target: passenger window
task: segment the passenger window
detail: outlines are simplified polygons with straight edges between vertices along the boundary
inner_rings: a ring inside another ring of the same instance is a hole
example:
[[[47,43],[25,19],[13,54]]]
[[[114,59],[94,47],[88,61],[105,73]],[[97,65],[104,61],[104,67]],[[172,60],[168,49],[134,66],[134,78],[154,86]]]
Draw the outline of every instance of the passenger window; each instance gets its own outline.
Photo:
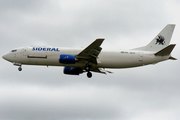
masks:
[[[16,52],[18,50],[13,50],[10,52]]]

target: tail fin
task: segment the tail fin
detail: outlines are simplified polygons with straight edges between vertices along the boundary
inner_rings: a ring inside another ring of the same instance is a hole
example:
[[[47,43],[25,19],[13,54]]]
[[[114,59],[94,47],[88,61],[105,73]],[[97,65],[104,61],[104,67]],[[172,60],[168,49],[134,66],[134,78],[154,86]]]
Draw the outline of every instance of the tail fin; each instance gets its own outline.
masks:
[[[168,24],[153,40],[146,46],[134,49],[134,50],[138,50],[149,51],[157,52],[168,46],[170,42],[175,26],[174,24]]]

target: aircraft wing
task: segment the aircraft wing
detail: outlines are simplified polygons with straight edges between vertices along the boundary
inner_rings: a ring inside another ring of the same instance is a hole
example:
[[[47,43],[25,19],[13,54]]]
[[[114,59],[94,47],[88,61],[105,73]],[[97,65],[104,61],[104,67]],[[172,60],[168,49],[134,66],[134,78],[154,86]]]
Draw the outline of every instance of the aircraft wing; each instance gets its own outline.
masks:
[[[77,59],[82,60],[83,60],[94,63],[95,64],[97,64],[97,59],[96,59],[101,51],[102,49],[100,46],[104,40],[105,39],[100,38],[98,39],[97,39],[82,51],[77,55],[76,56]]]

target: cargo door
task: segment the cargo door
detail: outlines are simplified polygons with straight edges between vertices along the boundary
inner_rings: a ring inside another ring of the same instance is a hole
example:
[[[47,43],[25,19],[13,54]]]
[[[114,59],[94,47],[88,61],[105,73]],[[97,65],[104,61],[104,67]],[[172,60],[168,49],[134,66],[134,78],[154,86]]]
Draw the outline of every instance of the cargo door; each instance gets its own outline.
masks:
[[[43,51],[43,48],[39,47],[38,49],[33,51],[30,49],[29,48],[29,53],[28,58],[41,58],[46,59],[47,57],[47,51]]]

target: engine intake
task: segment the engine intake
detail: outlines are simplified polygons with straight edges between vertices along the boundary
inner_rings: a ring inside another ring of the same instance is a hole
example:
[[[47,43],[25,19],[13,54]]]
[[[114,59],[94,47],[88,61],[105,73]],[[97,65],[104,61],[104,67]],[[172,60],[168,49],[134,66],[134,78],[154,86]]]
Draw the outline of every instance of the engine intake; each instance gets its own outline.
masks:
[[[64,74],[73,75],[80,75],[78,74],[83,73],[83,70],[81,68],[71,67],[64,67]]]
[[[76,59],[74,55],[61,54],[60,57],[59,62],[65,64],[75,64]]]

